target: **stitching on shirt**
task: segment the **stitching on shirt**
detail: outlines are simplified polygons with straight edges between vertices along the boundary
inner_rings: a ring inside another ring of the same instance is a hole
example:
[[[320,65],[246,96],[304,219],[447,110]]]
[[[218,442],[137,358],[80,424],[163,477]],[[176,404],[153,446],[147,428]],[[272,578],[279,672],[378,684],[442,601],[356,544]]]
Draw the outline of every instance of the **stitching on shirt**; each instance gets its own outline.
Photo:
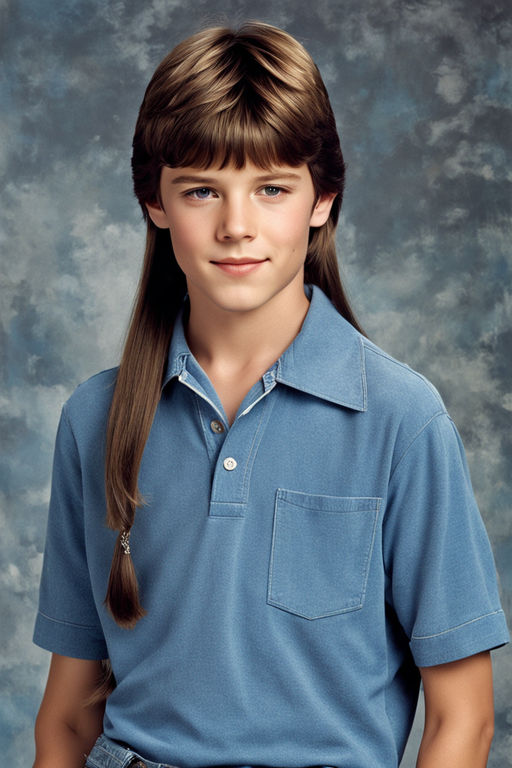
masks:
[[[215,451],[213,446],[210,443],[208,431],[208,426],[203,416],[200,401],[203,399],[193,390],[194,399],[194,404],[201,426],[203,433],[203,439],[205,444],[207,455],[209,460],[212,461],[215,455]]]
[[[65,403],[62,409],[62,414],[67,424],[74,443],[77,458],[79,466],[80,502],[81,509],[83,514],[83,500],[84,496],[83,485],[82,460],[80,453],[76,436],[71,421],[70,417],[67,411],[67,403]]]
[[[179,381],[203,400],[209,404],[222,419],[224,419],[223,414],[219,410],[213,401],[205,395],[200,392],[196,387],[189,383],[188,378],[193,378],[186,370],[180,374]]]
[[[361,403],[348,401],[333,397],[332,394],[318,391],[308,386],[307,389],[299,385],[295,382],[291,382],[280,375],[278,382],[303,393],[315,396],[333,403],[347,407],[349,407],[359,411],[363,410]],[[363,394],[363,405],[364,403],[364,392]]]
[[[260,414],[257,426],[253,433],[253,437],[249,451],[247,460],[245,464],[242,480],[243,496],[244,502],[247,502],[249,482],[256,453],[261,437],[258,439],[265,413],[265,407],[260,408]],[[269,402],[267,398],[265,405],[269,408]],[[266,395],[269,393],[263,393]]]
[[[278,488],[276,494],[282,502],[296,507],[310,511],[319,511],[323,513],[336,515],[343,514],[349,514],[353,512],[370,511],[379,511],[382,503],[382,497],[356,497],[351,496],[347,497],[333,496],[322,494],[304,494],[304,495],[321,498],[338,500],[342,499],[357,500],[357,501],[364,500],[375,502],[377,503],[364,508],[353,510],[331,510],[318,507],[312,507],[294,500],[292,501],[289,499],[279,495],[280,491],[288,492],[288,489]]]
[[[267,407],[260,408],[261,412],[258,424],[253,434],[253,437],[247,460],[245,464],[244,472],[242,480],[242,491],[244,502],[247,502],[249,488],[250,486],[250,479],[255,458],[263,435],[264,427],[263,421],[266,415],[265,424],[267,423],[274,404],[274,403],[268,400],[263,404]],[[268,395],[271,390],[268,390],[264,395]],[[270,407],[270,412],[267,414],[266,412]]]
[[[86,629],[92,629],[97,630],[97,627],[94,625],[84,625],[73,622],[66,621],[57,619],[47,615],[41,611],[38,611],[39,615],[48,620],[57,623],[64,625],[69,626]]]
[[[275,379],[274,379],[271,384],[266,388],[262,394],[245,409],[238,415],[241,417],[247,415],[253,408],[258,403],[274,389],[276,384]],[[263,377],[265,380],[266,373]],[[265,381],[264,386],[265,388]]]
[[[365,412],[367,409],[367,380],[366,376],[365,355],[365,346],[362,337],[359,337],[360,364],[361,383],[363,394],[363,406]]]
[[[163,383],[162,389],[174,378],[179,377],[184,370],[186,370],[186,361],[190,353],[178,353],[175,358],[172,362],[172,367],[170,372],[166,373],[166,377]]]
[[[448,416],[447,412],[444,410],[435,414],[422,426],[414,436],[409,444],[404,451],[394,468],[390,475],[389,480],[390,482],[398,468],[401,463],[411,448],[414,443],[418,438],[434,420],[441,416]]]
[[[359,345],[359,355],[362,396],[362,402],[349,401],[338,395],[335,397],[330,393],[323,392],[312,388],[309,384],[305,387],[300,385],[296,382],[290,381],[283,375],[282,357],[277,360],[276,381],[306,394],[312,395],[336,404],[351,408],[358,411],[367,411],[367,386],[364,350],[365,346],[361,335],[358,339]],[[293,358],[290,364],[294,364],[293,356],[294,348],[293,343],[286,353]]]
[[[483,615],[457,625],[441,632],[430,635],[426,635],[422,636],[418,635],[412,635],[411,640],[423,640],[436,638],[454,631],[459,629],[463,627],[481,620],[504,612],[500,609]]]
[[[280,495],[280,491],[288,490],[279,488],[276,493],[274,505],[274,515],[267,595],[267,603],[293,614],[309,620],[314,620],[336,615],[344,614],[360,610],[364,605],[372,555],[378,526],[379,515],[382,501],[382,497],[335,497],[323,495],[317,495],[322,498],[355,499],[366,499],[377,502],[374,508],[367,508],[353,511],[357,514],[364,512],[370,512],[373,516],[373,523],[372,534],[364,553],[361,575],[361,588],[359,594],[342,607],[318,613],[319,608],[314,608],[312,603],[308,613],[304,613],[304,608],[299,607],[297,599],[288,597],[287,602],[282,602],[280,595],[284,590],[275,589],[279,594],[274,594],[274,582],[277,541],[282,538],[283,526],[278,524],[278,513],[283,503],[311,512],[311,508],[290,502]],[[322,514],[339,515],[339,512],[321,509]]]
[[[375,512],[372,538],[366,553],[364,566],[365,576],[361,597],[361,604],[364,604],[369,576],[370,567],[370,563],[373,552],[376,535],[382,500],[383,499],[379,498]]]
[[[72,436],[76,451],[76,455],[80,458],[80,454],[78,446],[78,442],[72,425],[70,417],[68,413],[68,405],[69,404],[65,403],[62,409],[62,413],[65,420]],[[82,477],[81,479],[81,487],[82,485]]]
[[[100,378],[107,377],[108,374],[115,374],[110,382],[106,382],[104,389],[106,391],[109,389],[114,387],[118,374],[119,366],[114,366],[107,369],[105,369],[94,374],[84,381],[81,381],[75,389],[78,390],[87,385],[95,379]],[[72,392],[71,399],[73,396]]]
[[[363,340],[363,344],[365,349],[377,355],[402,368],[410,374],[418,378],[433,396],[437,402],[439,404],[444,407],[443,401],[434,386],[422,375],[404,363],[402,363],[378,348]]]

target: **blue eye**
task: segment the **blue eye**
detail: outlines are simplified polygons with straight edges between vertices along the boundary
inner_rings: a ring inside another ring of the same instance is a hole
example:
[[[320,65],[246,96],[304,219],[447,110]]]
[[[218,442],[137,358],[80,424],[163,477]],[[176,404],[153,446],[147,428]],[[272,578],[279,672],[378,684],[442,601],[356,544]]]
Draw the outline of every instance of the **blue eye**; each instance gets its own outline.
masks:
[[[206,187],[203,187],[187,192],[187,196],[191,197],[198,200],[203,200],[208,199],[211,194],[211,189]]]
[[[273,197],[277,196],[281,193],[282,189],[283,188],[273,185],[269,185],[264,187],[264,191],[266,196]]]

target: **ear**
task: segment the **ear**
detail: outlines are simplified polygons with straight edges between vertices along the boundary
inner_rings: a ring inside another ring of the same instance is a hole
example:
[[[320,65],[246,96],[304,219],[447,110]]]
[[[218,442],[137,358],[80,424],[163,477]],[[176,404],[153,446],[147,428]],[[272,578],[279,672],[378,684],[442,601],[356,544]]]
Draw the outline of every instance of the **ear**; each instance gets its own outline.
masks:
[[[145,203],[146,209],[151,220],[156,227],[163,229],[168,229],[169,225],[166,213],[158,202],[152,203]]]
[[[319,197],[314,206],[310,220],[310,227],[319,227],[326,223],[326,222],[329,217],[333,202],[337,195],[337,193],[325,193]]]

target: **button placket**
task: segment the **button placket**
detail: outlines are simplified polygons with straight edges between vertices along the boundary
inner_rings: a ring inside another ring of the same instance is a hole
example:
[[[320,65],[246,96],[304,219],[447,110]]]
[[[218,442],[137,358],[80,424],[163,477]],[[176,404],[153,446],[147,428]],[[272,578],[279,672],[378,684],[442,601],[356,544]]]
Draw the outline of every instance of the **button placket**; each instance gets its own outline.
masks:
[[[243,517],[245,510],[253,465],[275,401],[278,396],[277,391],[273,397],[260,397],[258,403],[243,416],[236,418],[226,435],[221,452],[217,460],[212,484],[209,517]]]
[[[212,414],[212,409],[209,401],[199,396],[198,396],[195,403],[204,438],[209,460],[212,462],[212,472],[221,451],[228,432],[227,428],[216,410]],[[225,451],[222,456],[226,456]]]

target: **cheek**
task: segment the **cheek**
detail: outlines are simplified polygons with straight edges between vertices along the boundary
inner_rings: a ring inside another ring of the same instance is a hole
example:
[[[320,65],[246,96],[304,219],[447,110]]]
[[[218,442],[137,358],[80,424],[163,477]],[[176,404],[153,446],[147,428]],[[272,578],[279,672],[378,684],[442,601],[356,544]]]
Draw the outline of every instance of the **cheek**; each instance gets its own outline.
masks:
[[[263,229],[270,233],[277,239],[281,241],[291,240],[300,238],[304,230],[309,229],[310,212],[306,210],[303,205],[289,205],[279,210],[262,211],[260,218],[260,223]]]
[[[198,246],[198,236],[200,232],[196,224],[187,223],[186,219],[182,219],[178,222],[170,222],[170,235],[175,255],[179,265],[182,266],[180,262],[187,259],[187,255],[193,253]]]
[[[286,240],[294,250],[303,246],[307,247],[309,235],[309,224],[311,213],[310,209],[302,208],[291,212],[286,221],[281,228],[277,230],[276,235],[284,244]]]

